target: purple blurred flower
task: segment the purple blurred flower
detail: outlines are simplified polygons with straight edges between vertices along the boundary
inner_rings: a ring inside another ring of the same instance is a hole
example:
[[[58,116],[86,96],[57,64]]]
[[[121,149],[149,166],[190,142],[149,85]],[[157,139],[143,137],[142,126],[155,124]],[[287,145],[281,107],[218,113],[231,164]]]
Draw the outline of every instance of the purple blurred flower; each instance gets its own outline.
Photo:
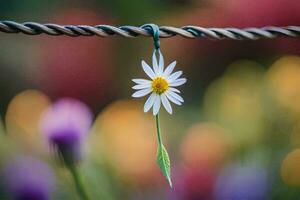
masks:
[[[51,170],[48,165],[38,160],[28,156],[23,156],[15,158],[7,163],[3,171],[4,182],[4,186],[7,191],[11,197],[15,200],[46,200],[50,199],[50,194],[54,191],[54,187],[55,183],[54,176]]]
[[[46,135],[48,141],[54,148],[62,158],[66,165],[77,163],[81,159],[82,155],[82,142],[88,134],[91,126],[92,120],[92,114],[89,108],[84,104],[77,100],[69,98],[65,98],[58,101],[46,110],[42,117],[41,122],[41,129],[42,133]]]
[[[216,200],[242,200],[240,199],[247,200],[262,200],[267,199],[268,186],[267,173],[265,169],[258,165],[243,166],[238,164],[236,164],[228,167],[223,170],[217,180],[215,188],[215,194]]]

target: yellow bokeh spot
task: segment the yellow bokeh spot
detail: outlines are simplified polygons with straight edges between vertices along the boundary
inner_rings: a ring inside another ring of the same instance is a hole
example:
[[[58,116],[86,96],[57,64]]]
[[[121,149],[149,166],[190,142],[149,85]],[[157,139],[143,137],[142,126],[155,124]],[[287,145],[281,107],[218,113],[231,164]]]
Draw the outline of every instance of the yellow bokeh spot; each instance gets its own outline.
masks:
[[[48,97],[42,93],[36,90],[26,90],[16,95],[11,101],[8,106],[7,113],[6,111],[5,121],[8,134],[15,137],[15,138],[19,139],[23,142],[28,143],[31,145],[39,143],[41,138],[39,132],[39,123],[41,115],[46,108],[50,105],[50,101]]]
[[[126,100],[120,100],[109,105],[97,118],[92,129],[92,133],[89,141],[91,148],[91,156],[95,159],[99,160],[104,159],[112,166],[123,179],[132,183],[147,184],[155,182],[159,176],[158,169],[156,165],[156,139],[155,124],[152,117],[149,115],[145,115],[141,110],[142,105],[135,103],[137,102]]]
[[[255,62],[245,60],[241,60],[230,65],[223,77],[216,80],[208,87],[204,97],[204,111],[206,116],[211,120],[216,121],[226,129],[226,134],[230,136],[231,140],[236,146],[257,144],[257,143],[262,137],[264,131],[262,101],[263,87],[263,70],[262,66]]]
[[[281,175],[282,179],[286,185],[291,186],[295,186],[299,187],[300,185],[300,172],[299,168],[300,164],[300,149],[296,149],[287,155],[283,161],[281,168]]]
[[[200,123],[194,125],[187,131],[180,147],[181,156],[185,165],[189,167],[193,167],[200,168],[204,166],[213,169],[219,169],[223,164],[228,157],[229,156],[230,148],[229,142],[224,133],[224,130],[219,126],[213,123]]]
[[[267,74],[267,81],[272,93],[282,107],[287,108],[290,112],[295,113],[300,113],[300,103],[299,105],[300,99],[300,57],[296,56],[285,56],[274,63],[270,69]]]
[[[152,88],[153,92],[158,93],[156,94],[161,94],[165,92],[169,87],[169,85],[166,79],[162,77],[159,77],[155,78],[152,82]]]

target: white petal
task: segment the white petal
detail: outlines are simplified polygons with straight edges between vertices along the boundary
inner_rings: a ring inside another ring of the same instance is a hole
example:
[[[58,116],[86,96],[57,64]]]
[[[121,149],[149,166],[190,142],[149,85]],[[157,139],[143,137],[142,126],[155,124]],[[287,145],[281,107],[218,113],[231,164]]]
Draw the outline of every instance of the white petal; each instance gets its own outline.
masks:
[[[151,88],[146,88],[148,89],[143,89],[135,92],[135,93],[132,94],[132,97],[139,98],[137,97],[142,97],[148,94],[152,91]]]
[[[138,90],[143,89],[150,88],[151,86],[150,82],[148,85],[148,83],[146,84],[141,84],[133,86],[132,89]]]
[[[157,95],[158,94],[152,93],[147,100],[144,105],[144,112],[148,112],[153,105]]]
[[[172,114],[172,108],[170,104],[168,99],[165,94],[162,94],[161,96],[161,100],[163,105],[169,114]]]
[[[157,115],[159,111],[161,104],[160,96],[158,94],[155,99],[155,101],[153,107],[153,115]]]
[[[160,50],[159,53],[159,70],[158,74],[161,75],[163,74],[164,66],[164,58]]]
[[[175,61],[174,61],[170,64],[169,65],[165,70],[163,73],[163,76],[166,77],[167,77],[171,74],[175,67],[177,62]]]
[[[172,87],[169,87],[168,90],[179,93],[181,92],[177,89]]]
[[[142,79],[133,79],[131,80],[137,84],[144,84],[151,83],[151,81],[150,80]]]
[[[184,102],[183,98],[179,95],[176,93],[171,91],[167,91],[169,95],[173,97],[177,100],[181,102]]]
[[[175,104],[180,105],[182,105],[182,103],[173,97],[167,92],[165,93],[168,99]]]
[[[182,75],[182,71],[178,71],[172,74],[167,78],[169,82],[173,82],[174,81]]]
[[[149,65],[144,61],[142,61],[142,66],[145,73],[152,79],[155,77],[155,74]]]
[[[187,79],[185,78],[182,78],[178,79],[172,82],[170,82],[169,86],[173,86],[172,87],[183,85],[185,82],[186,84]]]
[[[158,71],[158,65],[156,55],[156,50],[153,51],[152,60],[152,64],[155,74],[158,74],[159,69]]]

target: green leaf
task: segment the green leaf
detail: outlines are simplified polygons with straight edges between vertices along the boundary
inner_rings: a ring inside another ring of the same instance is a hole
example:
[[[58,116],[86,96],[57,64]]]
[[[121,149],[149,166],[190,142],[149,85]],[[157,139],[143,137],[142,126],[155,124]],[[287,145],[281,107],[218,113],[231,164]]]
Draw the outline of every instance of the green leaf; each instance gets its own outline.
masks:
[[[163,145],[159,145],[157,155],[157,163],[159,166],[163,174],[166,178],[169,183],[170,187],[172,187],[172,185],[170,173],[170,160],[167,151]]]

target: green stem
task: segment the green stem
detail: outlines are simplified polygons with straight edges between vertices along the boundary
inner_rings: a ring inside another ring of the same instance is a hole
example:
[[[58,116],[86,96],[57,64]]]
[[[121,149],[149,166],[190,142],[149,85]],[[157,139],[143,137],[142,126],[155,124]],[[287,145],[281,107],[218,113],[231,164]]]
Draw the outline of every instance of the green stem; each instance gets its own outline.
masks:
[[[83,184],[78,172],[75,165],[71,164],[72,165],[68,165],[69,170],[72,175],[74,181],[78,194],[82,200],[89,200],[89,198],[83,186]]]
[[[158,143],[161,148],[163,145],[161,136],[160,123],[159,119],[159,115],[158,113],[155,117],[156,119],[156,123],[157,133]]]

